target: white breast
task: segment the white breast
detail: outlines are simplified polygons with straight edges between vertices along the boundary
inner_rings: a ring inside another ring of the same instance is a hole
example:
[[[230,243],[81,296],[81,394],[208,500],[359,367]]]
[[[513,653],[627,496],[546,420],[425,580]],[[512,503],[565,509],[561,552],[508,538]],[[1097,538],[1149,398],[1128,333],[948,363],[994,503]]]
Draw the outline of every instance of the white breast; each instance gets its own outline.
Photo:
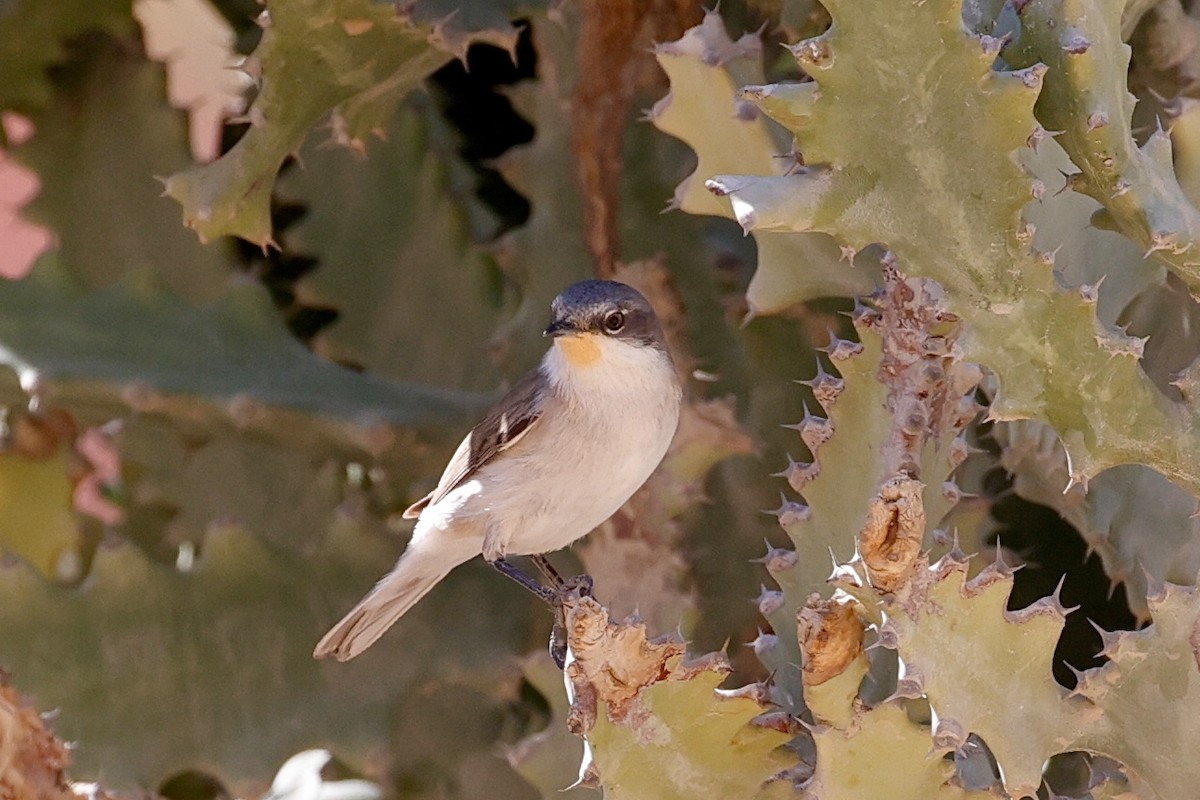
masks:
[[[476,499],[484,502],[488,524],[498,525],[508,532],[506,552],[517,554],[545,553],[565,547],[607,519],[642,485],[664,457],[678,424],[680,391],[671,360],[660,350],[599,336],[601,357],[587,367],[571,367],[556,346],[546,355],[541,368],[552,390],[541,418],[520,443],[478,474],[483,487]]]

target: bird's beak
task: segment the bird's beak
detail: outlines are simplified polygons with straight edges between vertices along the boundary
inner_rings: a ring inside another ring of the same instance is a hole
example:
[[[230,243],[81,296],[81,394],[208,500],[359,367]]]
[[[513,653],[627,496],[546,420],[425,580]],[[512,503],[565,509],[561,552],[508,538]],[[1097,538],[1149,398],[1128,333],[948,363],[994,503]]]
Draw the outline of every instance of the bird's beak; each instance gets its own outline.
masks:
[[[557,319],[548,326],[543,333],[544,336],[555,337],[578,334],[580,330],[574,323],[564,319]]]

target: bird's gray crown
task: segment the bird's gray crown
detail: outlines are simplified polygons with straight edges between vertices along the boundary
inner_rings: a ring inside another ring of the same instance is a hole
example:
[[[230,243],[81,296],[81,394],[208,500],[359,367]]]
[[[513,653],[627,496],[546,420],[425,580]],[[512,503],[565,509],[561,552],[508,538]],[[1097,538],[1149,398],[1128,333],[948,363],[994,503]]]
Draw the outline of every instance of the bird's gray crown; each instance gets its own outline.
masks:
[[[590,280],[576,283],[566,288],[552,303],[553,322],[545,331],[546,335],[554,336],[574,332],[588,332],[605,334],[614,338],[655,346],[665,350],[665,343],[661,326],[653,309],[644,296],[628,285],[616,281]]]

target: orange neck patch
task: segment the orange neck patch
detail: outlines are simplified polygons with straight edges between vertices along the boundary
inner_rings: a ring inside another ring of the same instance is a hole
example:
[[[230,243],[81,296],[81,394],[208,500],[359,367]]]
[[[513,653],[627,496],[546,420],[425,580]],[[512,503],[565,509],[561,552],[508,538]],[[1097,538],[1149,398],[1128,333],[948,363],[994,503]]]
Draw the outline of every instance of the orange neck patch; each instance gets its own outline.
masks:
[[[555,344],[565,356],[569,364],[574,367],[588,367],[596,363],[601,358],[601,351],[594,334],[579,334],[573,335],[561,336],[555,339]]]

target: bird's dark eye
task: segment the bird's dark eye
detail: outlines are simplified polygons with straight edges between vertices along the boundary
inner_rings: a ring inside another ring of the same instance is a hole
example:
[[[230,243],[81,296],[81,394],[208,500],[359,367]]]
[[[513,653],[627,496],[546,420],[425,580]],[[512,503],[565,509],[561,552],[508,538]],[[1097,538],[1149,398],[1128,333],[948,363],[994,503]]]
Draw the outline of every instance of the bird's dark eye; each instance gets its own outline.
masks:
[[[612,311],[606,315],[603,322],[605,330],[609,333],[616,333],[622,330],[625,325],[626,320],[624,313],[620,311]]]

